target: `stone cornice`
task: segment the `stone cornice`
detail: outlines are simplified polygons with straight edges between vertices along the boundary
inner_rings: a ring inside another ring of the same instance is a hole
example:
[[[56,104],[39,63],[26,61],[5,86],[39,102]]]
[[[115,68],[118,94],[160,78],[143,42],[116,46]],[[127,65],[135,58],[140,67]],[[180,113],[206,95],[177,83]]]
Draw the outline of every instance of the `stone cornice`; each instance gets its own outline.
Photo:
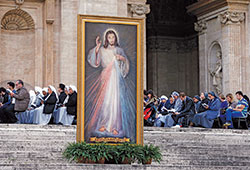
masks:
[[[132,17],[146,17],[144,16],[150,12],[150,5],[148,4],[128,4],[128,8],[129,12],[132,14]]]
[[[14,2],[18,5],[22,5],[24,2],[24,0],[17,0]]]
[[[243,20],[244,22],[245,17],[245,13],[243,12],[231,11],[227,11],[223,13],[218,16],[219,19],[222,24],[238,24],[242,22]]]
[[[214,11],[225,7],[226,8],[229,10],[247,11],[248,5],[250,0],[199,0],[199,1],[187,7],[187,9],[188,13],[192,13],[194,15],[198,17],[202,16]]]
[[[201,34],[205,33],[205,32],[207,28],[207,22],[203,20],[199,21],[195,23],[194,22],[194,27],[195,31],[199,32],[199,34]]]

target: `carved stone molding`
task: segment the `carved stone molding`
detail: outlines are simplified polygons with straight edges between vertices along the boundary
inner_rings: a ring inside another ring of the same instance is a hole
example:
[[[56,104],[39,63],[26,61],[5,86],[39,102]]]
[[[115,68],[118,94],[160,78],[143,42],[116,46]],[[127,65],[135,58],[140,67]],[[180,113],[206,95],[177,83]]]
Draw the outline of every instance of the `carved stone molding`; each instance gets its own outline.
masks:
[[[243,12],[231,11],[227,11],[223,13],[218,16],[218,18],[222,24],[238,24],[245,20],[245,13]]]
[[[199,32],[199,34],[201,34],[205,33],[205,32],[207,28],[207,22],[203,20],[201,21],[197,21],[199,22],[194,23],[194,27],[195,31]]]
[[[26,12],[18,8],[19,9],[14,9],[7,12],[4,16],[1,22],[1,25],[2,29],[9,30],[25,30],[34,29],[35,27],[34,21],[30,15]]]
[[[53,24],[54,23],[54,19],[46,19],[46,23],[49,24]]]
[[[20,6],[21,5],[24,3],[24,0],[15,0],[15,3]]]
[[[150,11],[150,5],[148,4],[130,4],[129,6],[129,10],[132,14],[132,16],[142,16],[148,14]]]

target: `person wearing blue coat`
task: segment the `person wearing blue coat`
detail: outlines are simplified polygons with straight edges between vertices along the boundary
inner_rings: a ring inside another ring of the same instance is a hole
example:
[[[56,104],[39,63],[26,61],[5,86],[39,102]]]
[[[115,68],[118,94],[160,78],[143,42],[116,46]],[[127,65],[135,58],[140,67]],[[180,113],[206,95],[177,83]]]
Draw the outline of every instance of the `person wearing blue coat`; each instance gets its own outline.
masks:
[[[199,113],[195,115],[190,125],[191,126],[195,125],[196,126],[201,126],[207,128],[212,128],[214,121],[215,118],[218,117],[218,116],[220,112],[221,101],[220,100],[215,94],[214,92],[210,92],[209,91],[208,96],[210,100],[209,104],[206,106],[204,106],[207,110],[204,112]]]

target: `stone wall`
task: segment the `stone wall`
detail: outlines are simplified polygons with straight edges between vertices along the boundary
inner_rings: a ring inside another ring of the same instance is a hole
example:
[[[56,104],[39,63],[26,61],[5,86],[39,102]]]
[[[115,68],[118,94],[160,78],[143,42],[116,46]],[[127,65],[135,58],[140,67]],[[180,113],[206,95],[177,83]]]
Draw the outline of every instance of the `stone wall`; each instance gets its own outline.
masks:
[[[198,71],[198,46],[196,37],[185,38],[167,37],[149,37],[148,40],[148,48],[147,52],[148,58],[148,87],[154,90],[157,95],[170,95],[171,92],[175,90],[179,91],[183,91],[191,96],[198,94],[199,90]]]
[[[51,84],[57,87],[58,83],[62,82],[68,85],[72,84],[77,85],[77,14],[127,17],[145,17],[144,13],[135,16],[136,11],[132,11],[129,7],[133,4],[139,4],[144,9],[145,0],[88,0],[84,1],[80,0],[26,0],[20,3],[13,1],[4,0],[0,2],[0,20],[1,22],[6,12],[17,8],[25,11],[34,21],[34,27],[30,30],[5,30],[2,26],[0,29],[0,38],[1,52],[0,56],[2,61],[0,71],[0,86],[6,86],[6,81],[10,80],[23,79],[26,84],[31,88],[36,85],[44,87]],[[16,67],[23,68],[15,70]]]
[[[30,87],[36,85],[41,86],[43,81],[43,34],[42,30],[43,28],[42,11],[43,5],[40,1],[32,2],[27,2],[21,6],[20,10],[18,10],[18,5],[13,1],[0,1],[0,20],[1,24],[0,33],[0,51],[1,65],[0,70],[1,74],[0,79],[0,86],[6,86],[6,82],[10,80],[14,81],[18,79],[23,79],[29,88]],[[19,20],[14,21],[15,17],[9,17],[5,20],[7,12],[13,11],[12,16],[16,16],[16,14],[20,16]],[[17,23],[4,27],[11,21],[9,20],[13,20],[11,23]],[[29,23],[25,25],[25,19]]]

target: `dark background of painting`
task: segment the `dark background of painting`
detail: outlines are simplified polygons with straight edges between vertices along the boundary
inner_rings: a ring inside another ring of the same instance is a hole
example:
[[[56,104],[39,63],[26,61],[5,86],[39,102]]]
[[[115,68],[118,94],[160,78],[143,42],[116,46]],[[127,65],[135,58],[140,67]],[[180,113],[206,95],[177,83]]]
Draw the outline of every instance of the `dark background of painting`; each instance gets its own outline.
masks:
[[[96,68],[91,67],[87,60],[88,54],[90,50],[96,46],[96,42],[95,42],[97,35],[98,37],[99,35],[103,45],[104,39],[104,34],[106,30],[110,28],[115,30],[117,33],[118,38],[120,47],[123,49],[129,61],[130,65],[129,73],[128,74],[126,78],[128,81],[130,85],[129,85],[133,95],[135,107],[133,108],[137,108],[136,105],[136,97],[137,69],[137,26],[133,25],[117,24],[103,23],[99,23],[85,22],[85,94],[85,102],[89,101],[88,100],[88,96],[86,94],[87,90],[88,91],[91,84],[91,79],[96,78],[98,77],[102,70],[102,67]],[[85,121],[90,118],[88,115],[89,111],[87,107],[86,106],[85,108]],[[135,132],[134,140],[136,137],[136,119],[134,123],[135,125]],[[134,112],[136,118],[136,109]]]

